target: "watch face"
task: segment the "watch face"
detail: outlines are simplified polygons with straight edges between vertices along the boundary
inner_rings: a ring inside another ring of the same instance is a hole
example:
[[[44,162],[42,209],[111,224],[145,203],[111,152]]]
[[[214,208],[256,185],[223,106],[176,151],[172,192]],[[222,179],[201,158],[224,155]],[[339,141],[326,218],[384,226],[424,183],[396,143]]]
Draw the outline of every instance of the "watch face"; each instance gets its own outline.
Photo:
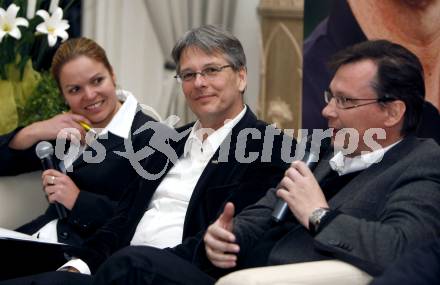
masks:
[[[319,208],[315,210],[314,210],[309,218],[309,228],[310,232],[315,233],[317,232],[318,228],[322,218],[330,211],[328,208]]]
[[[314,210],[310,216],[309,219],[309,230],[312,234],[316,234],[318,231],[319,225],[321,222],[322,218],[330,212],[330,209],[328,208],[319,208],[315,210]]]
[[[323,208],[319,208],[314,211],[313,212],[310,218],[310,222],[312,222],[315,226],[319,225],[319,224],[321,220],[325,215],[328,211],[328,209]]]

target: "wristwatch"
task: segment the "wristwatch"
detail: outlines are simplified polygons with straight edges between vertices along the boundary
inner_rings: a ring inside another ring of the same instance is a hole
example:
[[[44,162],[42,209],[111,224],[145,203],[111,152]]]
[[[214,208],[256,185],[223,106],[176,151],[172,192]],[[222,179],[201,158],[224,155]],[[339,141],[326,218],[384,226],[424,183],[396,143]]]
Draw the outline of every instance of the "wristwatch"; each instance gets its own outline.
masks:
[[[313,234],[317,233],[319,226],[320,225],[323,218],[329,213],[330,213],[330,209],[328,208],[316,208],[312,213],[309,218],[309,231]]]

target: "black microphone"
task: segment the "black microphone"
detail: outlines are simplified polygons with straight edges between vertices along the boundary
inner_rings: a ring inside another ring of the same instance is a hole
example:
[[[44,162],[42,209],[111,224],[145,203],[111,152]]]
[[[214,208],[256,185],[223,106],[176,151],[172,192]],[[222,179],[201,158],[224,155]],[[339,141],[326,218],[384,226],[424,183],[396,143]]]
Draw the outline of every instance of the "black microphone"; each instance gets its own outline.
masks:
[[[276,204],[272,213],[272,218],[275,222],[279,223],[285,219],[290,210],[287,203],[283,199],[279,198]],[[302,160],[309,168],[312,172],[316,167],[318,161],[319,155],[320,154],[313,151],[306,151],[304,156]]]
[[[54,162],[53,159],[54,150],[52,144],[46,141],[42,141],[37,144],[37,145],[35,149],[37,157],[41,160],[41,162],[43,170],[52,169],[59,170],[59,169]],[[67,212],[66,208],[62,205],[56,202],[55,201],[55,206],[59,219],[63,219],[67,217]]]

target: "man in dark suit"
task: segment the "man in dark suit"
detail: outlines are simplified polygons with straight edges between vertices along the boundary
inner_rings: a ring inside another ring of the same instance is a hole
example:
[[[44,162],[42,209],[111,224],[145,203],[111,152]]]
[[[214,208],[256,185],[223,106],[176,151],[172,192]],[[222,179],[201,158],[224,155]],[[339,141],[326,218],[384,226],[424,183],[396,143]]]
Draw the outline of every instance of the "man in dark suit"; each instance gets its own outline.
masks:
[[[88,240],[80,251],[69,251],[69,254],[78,258],[67,264],[66,268],[70,270],[81,269],[85,262],[91,273],[95,273],[101,263],[116,251],[127,246],[105,265],[105,271],[111,273],[106,276],[110,279],[125,275],[134,276],[143,270],[143,264],[136,261],[141,258],[146,245],[162,248],[178,246],[178,250],[181,254],[190,256],[193,252],[187,249],[193,248],[200,240],[208,225],[215,221],[227,201],[233,202],[239,211],[246,206],[255,202],[263,196],[269,188],[276,185],[288,167],[291,151],[296,146],[294,138],[282,135],[280,131],[257,119],[243,101],[247,78],[245,54],[239,41],[229,33],[213,26],[205,26],[188,31],[176,45],[172,54],[177,66],[177,73],[176,77],[181,84],[188,104],[199,120],[177,130],[184,138],[172,145],[179,159],[172,163],[151,157],[147,168],[150,173],[160,173],[166,166],[166,174],[156,180],[138,179],[127,189],[115,216],[92,237]],[[60,272],[37,276],[30,278],[42,282],[52,282],[59,276],[66,276]],[[7,282],[9,284],[29,282],[29,278]],[[156,134],[163,137],[165,143],[166,135]],[[164,156],[159,151],[154,155]]]
[[[135,281],[139,284],[214,284],[215,278],[229,271],[242,268],[293,263],[336,258],[357,265],[371,274],[376,274],[404,252],[415,245],[440,235],[439,205],[440,201],[440,170],[437,165],[440,158],[440,148],[433,140],[418,139],[414,136],[423,106],[424,98],[423,69],[417,57],[401,46],[385,41],[370,41],[354,46],[340,53],[334,60],[335,75],[326,94],[327,105],[322,112],[328,121],[329,131],[333,147],[323,152],[314,173],[300,160],[293,163],[276,189],[272,189],[257,203],[247,208],[234,218],[234,203],[228,203],[218,220],[209,227],[200,245],[190,261],[150,248],[148,255],[143,254],[143,280],[134,274],[131,278],[112,279],[112,284],[121,284],[125,281]],[[280,223],[273,222],[271,214],[279,197],[287,203],[290,216]],[[105,284],[107,271],[101,270],[96,277],[97,284]]]
[[[327,105],[322,112],[333,132],[332,140],[334,148],[349,148],[346,137],[336,133],[345,128],[355,129],[359,135],[359,143],[351,154],[325,152],[313,174],[302,162],[294,162],[277,189],[272,190],[258,203],[244,211],[232,222],[232,206],[228,204],[222,218],[209,228],[205,237],[206,253],[211,262],[218,267],[229,268],[236,266],[249,267],[292,263],[337,258],[358,266],[374,275],[379,273],[392,261],[413,246],[440,235],[439,207],[440,195],[440,171],[438,167],[440,148],[431,140],[422,140],[414,137],[424,101],[423,69],[417,57],[402,46],[381,40],[361,43],[343,51],[334,58],[333,66],[336,72],[326,94]],[[277,196],[286,201],[293,215],[281,225],[273,227],[270,221],[270,213]],[[373,152],[368,139],[371,128],[381,128],[385,133],[375,136],[380,148]],[[339,174],[337,179],[328,178],[333,169]]]
[[[423,285],[440,284],[440,239],[436,239],[412,251],[408,252],[394,263],[385,271],[383,275],[375,279],[370,285]]]

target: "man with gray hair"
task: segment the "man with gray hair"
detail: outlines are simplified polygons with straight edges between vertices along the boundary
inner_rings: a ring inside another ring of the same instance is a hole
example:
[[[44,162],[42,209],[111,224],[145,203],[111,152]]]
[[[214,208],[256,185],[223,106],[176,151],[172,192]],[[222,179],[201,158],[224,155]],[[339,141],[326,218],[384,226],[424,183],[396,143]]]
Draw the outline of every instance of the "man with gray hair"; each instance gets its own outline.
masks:
[[[278,130],[257,119],[248,106],[244,104],[243,96],[247,83],[246,59],[241,43],[230,33],[213,26],[203,26],[189,31],[179,40],[172,51],[177,73],[176,78],[180,83],[188,105],[197,117],[197,121],[177,130],[182,139],[172,145],[177,154],[177,161],[167,164],[166,174],[154,181],[141,179],[126,190],[126,194],[113,218],[85,243],[82,251],[69,251],[70,255],[78,258],[68,262],[63,268],[67,270],[93,274],[104,261],[116,251],[125,247],[105,263],[100,270],[107,284],[120,280],[125,276],[145,278],[140,272],[146,267],[142,262],[144,254],[148,254],[148,246],[156,248],[172,248],[190,258],[193,246],[199,242],[208,225],[216,219],[227,202],[234,202],[238,211],[260,199],[270,187],[275,187],[290,164],[288,160],[296,145],[295,139],[284,135]],[[33,282],[53,282],[57,273],[33,277]],[[28,278],[17,280],[17,284],[29,282]],[[129,280],[127,284],[137,284],[140,280]],[[154,165],[148,165],[149,170],[161,168]],[[285,151],[283,158],[281,151],[285,145]]]
[[[419,122],[424,99],[423,69],[417,57],[402,46],[382,40],[364,42],[342,51],[334,59],[335,75],[324,95],[327,104],[322,113],[328,122],[333,147],[325,149],[313,173],[302,161],[294,161],[277,187],[272,189],[257,203],[248,207],[235,216],[234,204],[228,202],[219,218],[209,227],[200,243],[189,258],[176,250],[177,255],[151,248],[145,251],[141,259],[131,260],[135,267],[143,265],[142,270],[133,270],[131,275],[121,276],[106,283],[109,272],[102,269],[96,277],[97,284],[215,284],[215,278],[236,269],[331,259],[339,259],[357,266],[373,275],[380,274],[384,268],[409,249],[423,242],[440,236],[440,171],[438,164],[440,157],[440,147],[431,139],[417,139],[414,134]],[[352,153],[346,153],[351,140],[344,136],[338,133],[348,128],[356,130],[361,142],[355,144]],[[279,200],[286,202],[288,215],[284,220],[273,221],[273,211]],[[378,148],[372,148],[366,140],[371,129],[382,130],[375,135]],[[240,284],[243,280],[238,277],[230,277],[219,284]],[[273,268],[268,270],[254,269],[268,281]],[[120,256],[112,261],[123,260]]]

